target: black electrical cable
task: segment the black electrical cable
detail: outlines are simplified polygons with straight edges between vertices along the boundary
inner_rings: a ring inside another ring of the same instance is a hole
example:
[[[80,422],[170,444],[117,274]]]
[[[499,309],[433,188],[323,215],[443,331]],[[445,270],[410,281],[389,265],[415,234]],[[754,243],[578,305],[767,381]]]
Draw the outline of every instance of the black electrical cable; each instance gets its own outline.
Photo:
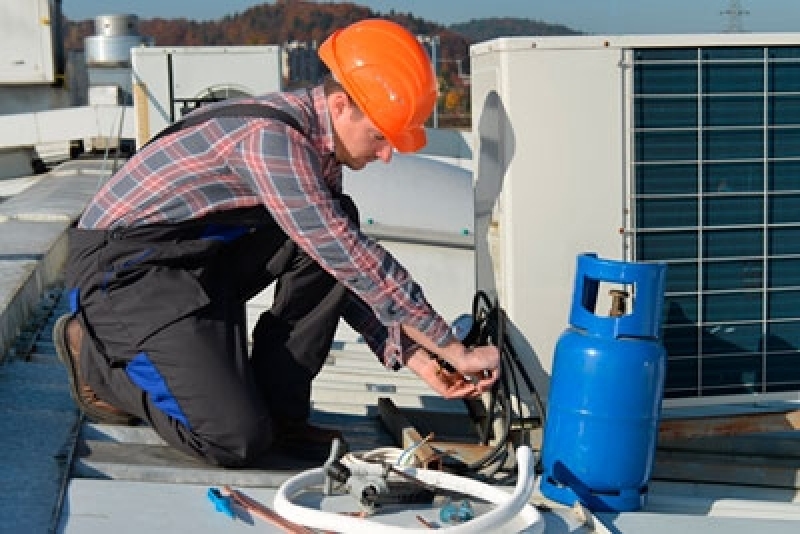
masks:
[[[501,346],[501,357],[504,363],[504,372],[509,375],[513,386],[510,389],[512,396],[516,401],[516,414],[523,414],[521,396],[519,386],[512,362],[506,355],[506,344],[510,344],[510,342],[505,334],[505,317],[499,307],[495,304],[495,308],[497,315],[497,339],[504,341],[497,346]]]
[[[539,413],[541,420],[541,426],[544,427],[546,414],[543,402],[533,382],[513,346],[509,337],[505,336],[503,340],[504,351],[507,350],[510,357],[520,375],[523,379],[528,390],[536,404],[536,408]],[[503,324],[507,321],[505,311],[498,307],[499,318],[499,322]]]
[[[507,452],[506,448],[510,433],[511,423],[512,424],[510,402],[507,394],[499,379],[493,388],[491,405],[498,406],[501,419],[501,433],[497,438],[496,444],[484,457],[477,461],[462,467],[459,472],[478,478],[481,477],[487,478],[492,475],[484,472],[492,467],[494,472],[498,471],[505,462]],[[487,420],[490,426],[495,419],[493,412],[487,412]]]
[[[465,466],[461,471],[476,477],[493,465],[497,465],[500,458],[504,459],[505,450],[510,433],[512,415],[508,393],[507,376],[510,369],[504,359],[501,363],[501,377],[494,385],[490,393],[487,414],[481,434],[481,440],[484,444],[488,444],[491,428],[499,416],[495,416],[495,410],[499,404],[502,435],[497,436],[496,445],[481,459]],[[485,293],[479,291],[474,297],[472,309],[473,327],[464,340],[465,345],[470,346],[487,345],[490,341],[487,326],[488,316],[491,309],[491,304]],[[481,308],[482,303],[485,308]]]
[[[491,343],[498,347],[501,359],[501,376],[490,392],[486,418],[480,433],[481,442],[485,445],[489,443],[492,426],[499,421],[501,433],[496,437],[496,445],[481,459],[465,466],[459,471],[477,478],[493,478],[501,469],[507,461],[510,432],[515,417],[511,398],[515,397],[517,418],[523,416],[520,386],[516,376],[518,372],[534,402],[543,426],[545,419],[545,409],[540,396],[512,344],[507,332],[507,316],[496,300],[493,304],[485,292],[479,290],[473,299],[472,312],[473,326],[464,339],[464,344],[469,347],[485,345]]]
[[[482,428],[480,430],[480,441],[482,445],[487,445],[491,439],[491,432],[492,418],[488,416],[484,419]],[[496,408],[497,400],[497,394],[494,390],[499,385],[495,385],[490,393],[489,404],[486,411],[487,414],[492,414]]]

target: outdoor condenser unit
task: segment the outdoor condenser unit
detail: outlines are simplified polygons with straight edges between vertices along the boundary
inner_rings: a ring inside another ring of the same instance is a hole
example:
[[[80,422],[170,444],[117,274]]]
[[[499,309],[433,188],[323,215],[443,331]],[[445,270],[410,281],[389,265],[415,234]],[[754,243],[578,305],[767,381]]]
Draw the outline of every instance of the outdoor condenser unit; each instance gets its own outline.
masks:
[[[56,59],[54,43],[54,31],[58,28],[57,21],[51,17],[60,16],[60,12],[52,12],[48,0],[30,0],[26,2],[17,2],[13,0],[0,0],[0,28],[2,32],[4,45],[0,51],[0,85],[41,84],[53,84],[56,80]],[[16,111],[3,109],[4,113]]]
[[[276,45],[260,46],[180,47],[158,47],[136,48],[132,50],[133,82],[133,93],[136,116],[137,145],[141,145],[169,124],[181,118],[184,114],[205,103],[241,96],[254,96],[282,89],[281,62],[281,47]]]
[[[556,340],[567,324],[576,255],[588,251],[613,260],[668,263],[663,339],[668,356],[665,396],[667,406],[798,397],[800,382],[800,34],[711,34],[656,36],[505,38],[477,44],[471,48],[473,130],[475,137],[475,183],[477,287],[497,297],[511,319],[514,342],[545,399]]]

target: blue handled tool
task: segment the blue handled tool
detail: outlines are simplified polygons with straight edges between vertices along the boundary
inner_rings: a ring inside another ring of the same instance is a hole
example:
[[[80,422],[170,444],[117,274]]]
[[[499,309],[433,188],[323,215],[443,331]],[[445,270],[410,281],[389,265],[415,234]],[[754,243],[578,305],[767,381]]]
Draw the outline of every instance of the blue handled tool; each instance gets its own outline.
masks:
[[[474,518],[474,512],[471,505],[468,500],[464,499],[458,507],[448,499],[440,511],[440,518],[444,524],[456,524],[468,521]]]
[[[215,509],[219,512],[223,513],[235,520],[235,514],[231,502],[230,497],[222,495],[218,488],[209,488],[207,495],[209,499],[214,505]]]

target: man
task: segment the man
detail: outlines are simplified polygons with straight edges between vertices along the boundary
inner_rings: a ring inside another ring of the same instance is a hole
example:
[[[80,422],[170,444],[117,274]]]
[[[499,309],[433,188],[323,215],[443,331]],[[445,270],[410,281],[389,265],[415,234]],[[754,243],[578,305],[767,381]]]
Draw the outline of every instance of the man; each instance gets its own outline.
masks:
[[[414,37],[399,25],[383,20],[364,20],[332,34],[318,50],[333,76],[321,86],[294,93],[276,93],[243,102],[224,101],[189,114],[186,123],[144,146],[97,192],[70,235],[66,278],[73,313],[58,319],[53,333],[59,355],[69,370],[73,398],[88,417],[98,422],[128,424],[144,419],[173,447],[218,466],[253,466],[274,444],[296,447],[309,443],[328,443],[338,432],[309,425],[311,381],[323,365],[340,317],[360,332],[387,368],[407,366],[439,393],[450,398],[480,395],[496,381],[500,357],[493,346],[468,350],[454,339],[446,322],[432,309],[407,271],[384,249],[359,231],[357,208],[342,191],[342,164],[356,170],[375,160],[390,161],[393,149],[412,153],[426,144],[424,125],[436,100],[436,83],[428,57]],[[248,356],[245,302],[272,283],[276,283],[273,306],[259,318],[252,334],[252,352]]]

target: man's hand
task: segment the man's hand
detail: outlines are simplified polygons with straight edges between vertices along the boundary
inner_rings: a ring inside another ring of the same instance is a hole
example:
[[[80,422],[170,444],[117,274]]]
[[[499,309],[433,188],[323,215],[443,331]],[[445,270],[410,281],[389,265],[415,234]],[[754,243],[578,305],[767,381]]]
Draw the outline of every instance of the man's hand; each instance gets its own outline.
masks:
[[[446,398],[456,398],[473,397],[489,390],[499,377],[500,367],[500,355],[498,349],[492,345],[467,348],[458,341],[453,340],[443,347],[439,347],[416,328],[403,326],[404,332],[421,346],[408,359],[406,365],[426,382],[435,391]]]
[[[485,376],[493,377],[490,384],[494,383],[498,375],[500,363],[499,350],[495,347],[490,345],[471,348],[466,348],[461,345],[455,345],[456,351],[449,353],[445,353],[445,358],[462,373],[466,375],[471,375],[483,378]],[[450,357],[452,353],[452,360]]]
[[[492,348],[497,355],[496,347],[480,347],[477,349],[489,349],[488,351],[482,350],[472,357],[465,369],[457,370],[452,364],[448,365],[430,354],[424,348],[420,348],[410,356],[406,366],[421,378],[438,394],[448,399],[476,397],[490,389],[498,377],[497,368],[487,367],[480,367],[480,362],[492,362]],[[477,372],[470,372],[474,365],[481,370]]]

